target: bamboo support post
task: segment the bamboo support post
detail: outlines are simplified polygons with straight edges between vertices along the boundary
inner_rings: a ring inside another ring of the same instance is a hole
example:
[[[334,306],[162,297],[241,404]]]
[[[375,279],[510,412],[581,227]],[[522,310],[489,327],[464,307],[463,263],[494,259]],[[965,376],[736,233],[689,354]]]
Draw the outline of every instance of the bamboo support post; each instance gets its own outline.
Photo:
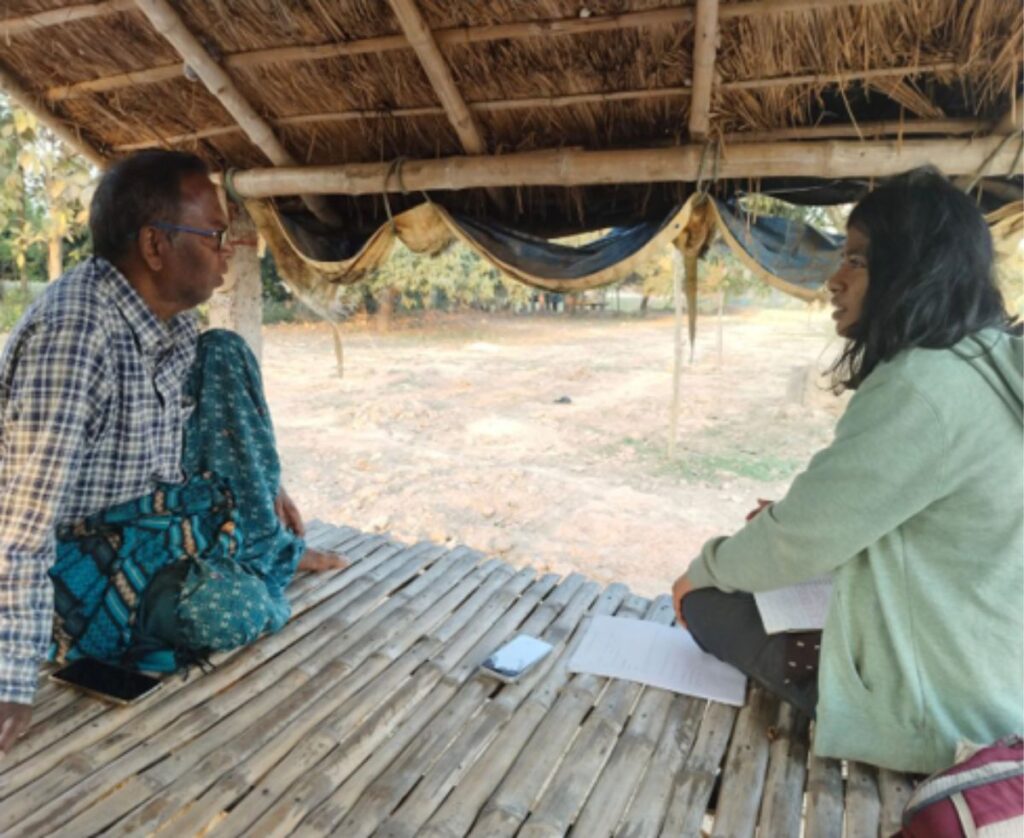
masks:
[[[680,405],[683,345],[683,255],[677,238],[672,254],[673,272],[673,301],[674,309],[672,397],[670,405],[669,432],[667,455],[670,460],[674,459],[675,455]]]
[[[718,35],[718,0],[697,0],[693,38],[694,44],[692,55],[693,73],[693,88],[688,126],[691,141],[700,142],[706,139],[710,122],[711,103]]]
[[[271,128],[239,91],[227,73],[188,29],[179,15],[167,0],[136,0],[137,6],[161,36],[167,40],[195,72],[209,91],[239,124],[250,141],[265,154],[274,165],[291,166],[297,162],[273,133]],[[313,214],[326,223],[337,223],[339,218],[324,198],[303,194],[303,200]]]

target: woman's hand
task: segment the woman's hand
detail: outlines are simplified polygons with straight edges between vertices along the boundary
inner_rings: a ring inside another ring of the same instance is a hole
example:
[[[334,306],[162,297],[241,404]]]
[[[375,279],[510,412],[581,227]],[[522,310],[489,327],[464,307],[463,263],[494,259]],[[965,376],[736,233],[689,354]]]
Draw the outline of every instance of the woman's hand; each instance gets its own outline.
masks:
[[[274,503],[275,512],[284,527],[300,537],[304,535],[305,530],[301,515],[298,509],[282,485]]]
[[[681,603],[684,596],[694,589],[685,573],[676,579],[672,586],[672,597],[676,615],[677,622],[680,627],[686,628],[686,623],[683,617]]]

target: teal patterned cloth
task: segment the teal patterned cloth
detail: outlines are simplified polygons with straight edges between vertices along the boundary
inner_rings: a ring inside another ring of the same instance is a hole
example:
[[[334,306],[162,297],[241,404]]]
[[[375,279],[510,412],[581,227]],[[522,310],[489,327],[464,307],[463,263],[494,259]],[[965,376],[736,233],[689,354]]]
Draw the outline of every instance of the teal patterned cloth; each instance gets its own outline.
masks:
[[[170,671],[220,651],[248,644],[263,633],[282,629],[291,614],[284,592],[305,549],[304,541],[283,527],[274,510],[281,470],[257,361],[242,339],[232,332],[212,330],[199,337],[197,356],[185,393],[196,404],[185,428],[183,467],[187,480],[182,485],[162,485],[151,495],[124,503],[58,530],[57,559],[50,572],[55,590],[55,626],[50,658],[61,661],[87,656],[157,671]]]

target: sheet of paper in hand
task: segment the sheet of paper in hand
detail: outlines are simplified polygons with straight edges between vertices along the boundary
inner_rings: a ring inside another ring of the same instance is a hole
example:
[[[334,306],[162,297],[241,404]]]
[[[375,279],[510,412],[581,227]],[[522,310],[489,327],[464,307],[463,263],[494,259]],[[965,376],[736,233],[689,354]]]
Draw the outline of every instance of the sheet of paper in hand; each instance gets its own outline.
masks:
[[[771,591],[755,593],[754,597],[767,634],[788,632],[820,630],[824,627],[829,605],[832,587],[832,577],[822,577],[807,582]]]
[[[587,673],[633,681],[683,694],[711,699],[741,707],[745,698],[746,678],[740,671],[703,652],[696,644],[688,632],[674,626],[665,626],[641,620],[595,615],[580,644],[568,664],[569,671]]]

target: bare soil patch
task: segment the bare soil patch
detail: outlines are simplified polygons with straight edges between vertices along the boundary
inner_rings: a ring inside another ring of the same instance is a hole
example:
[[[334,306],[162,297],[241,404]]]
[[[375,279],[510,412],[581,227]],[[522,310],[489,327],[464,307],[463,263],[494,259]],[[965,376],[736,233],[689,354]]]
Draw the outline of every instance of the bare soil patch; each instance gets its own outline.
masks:
[[[568,317],[563,314],[507,317],[461,316],[414,323],[384,336],[352,324],[345,329],[346,377],[336,376],[330,331],[323,325],[271,326],[264,330],[263,370],[288,487],[306,517],[390,533],[398,539],[458,542],[543,571],[580,571],[602,582],[622,581],[644,596],[664,592],[708,538],[736,530],[757,498],[779,497],[815,451],[827,443],[843,404],[815,381],[802,388],[805,369],[824,369],[838,347],[826,314],[766,309],[725,318],[722,363],[718,361],[715,318],[702,320],[694,363],[686,365],[676,459],[669,461],[666,451],[673,351],[671,318]]]

